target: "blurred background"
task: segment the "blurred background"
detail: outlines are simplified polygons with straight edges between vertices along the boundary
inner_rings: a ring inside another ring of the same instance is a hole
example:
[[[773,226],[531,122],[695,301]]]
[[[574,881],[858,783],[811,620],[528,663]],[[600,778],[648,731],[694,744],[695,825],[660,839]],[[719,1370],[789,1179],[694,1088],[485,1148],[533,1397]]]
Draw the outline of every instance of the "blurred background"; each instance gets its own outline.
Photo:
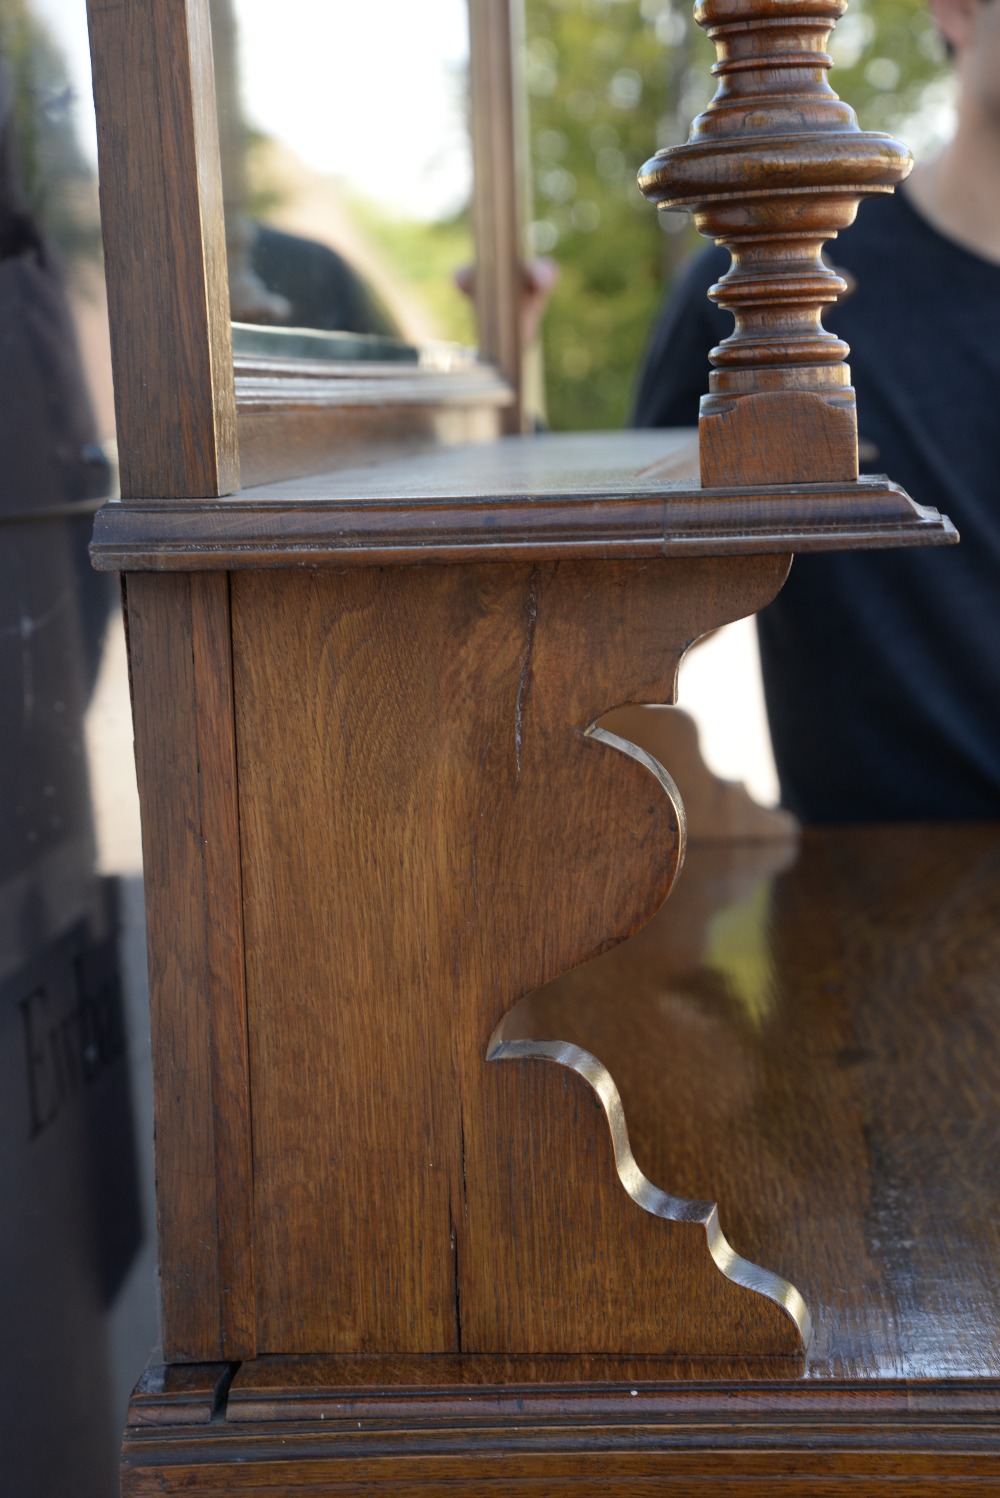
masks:
[[[124,644],[115,586],[90,571],[85,555],[94,508],[115,489],[114,419],[85,0],[0,0],[0,418],[4,457],[0,476],[0,1112],[0,1473],[17,1498],[104,1498],[116,1491],[117,1450],[128,1394],[157,1341],[149,1068],[139,839]],[[319,358],[427,361],[436,349],[476,345],[475,315],[453,277],[473,260],[466,0],[376,0],[366,7],[321,0],[211,0],[236,348],[300,352]],[[654,148],[681,141],[709,97],[712,49],[684,7],[667,0],[525,0],[523,60],[531,202],[526,255],[551,257],[560,270],[542,325],[536,401],[539,419],[556,431],[626,425],[635,378],[659,303],[698,241],[685,218],[656,215],[635,188],[635,173]],[[950,131],[952,100],[943,52],[920,0],[856,0],[833,36],[834,84],[868,128],[889,130],[925,154]],[[709,764],[767,801],[776,797],[751,628],[739,624],[697,651],[683,672],[680,699],[698,719]],[[61,1442],[45,1439],[53,1367],[63,1370]]]

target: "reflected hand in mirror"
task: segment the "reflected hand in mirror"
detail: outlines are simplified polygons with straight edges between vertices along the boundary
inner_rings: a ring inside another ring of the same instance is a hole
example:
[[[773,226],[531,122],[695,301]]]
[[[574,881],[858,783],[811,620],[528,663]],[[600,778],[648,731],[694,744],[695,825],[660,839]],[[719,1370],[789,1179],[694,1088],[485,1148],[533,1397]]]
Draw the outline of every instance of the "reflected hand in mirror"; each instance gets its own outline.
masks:
[[[526,350],[537,340],[541,322],[549,298],[559,279],[560,267],[551,257],[535,257],[524,262],[522,266],[522,292],[520,312],[522,345]],[[475,295],[475,265],[469,264],[462,267],[454,273],[455,284],[471,301]]]

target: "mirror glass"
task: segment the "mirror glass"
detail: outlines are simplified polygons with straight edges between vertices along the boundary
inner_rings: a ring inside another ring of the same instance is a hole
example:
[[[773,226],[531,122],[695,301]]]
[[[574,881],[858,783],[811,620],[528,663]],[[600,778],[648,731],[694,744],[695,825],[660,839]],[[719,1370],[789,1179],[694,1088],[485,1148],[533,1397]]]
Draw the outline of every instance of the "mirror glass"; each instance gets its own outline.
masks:
[[[94,510],[114,489],[114,418],[85,0],[0,0],[0,645],[0,1193],[4,1224],[0,1234],[1,1491],[14,1494],[116,1493],[118,1457],[128,1397],[158,1336],[149,1051],[143,956],[141,858],[124,634],[117,578],[93,571],[88,554]],[[52,1439],[51,1386],[53,1367],[60,1369],[60,1432]]]
[[[333,359],[418,360],[418,350],[441,340],[470,344],[475,339],[472,309],[451,278],[473,258],[470,216],[471,152],[468,123],[468,18],[466,0],[437,0],[416,7],[411,0],[382,0],[375,6],[320,0],[211,0],[235,353]]]
[[[0,262],[6,269],[5,298],[13,296],[14,269],[38,261],[49,284],[66,300],[78,347],[71,356],[82,361],[88,403],[93,409],[95,438],[110,452],[114,435],[114,409],[98,197],[96,127],[91,86],[89,46],[85,0],[0,0]],[[106,482],[98,472],[102,465],[95,448],[93,485]]]

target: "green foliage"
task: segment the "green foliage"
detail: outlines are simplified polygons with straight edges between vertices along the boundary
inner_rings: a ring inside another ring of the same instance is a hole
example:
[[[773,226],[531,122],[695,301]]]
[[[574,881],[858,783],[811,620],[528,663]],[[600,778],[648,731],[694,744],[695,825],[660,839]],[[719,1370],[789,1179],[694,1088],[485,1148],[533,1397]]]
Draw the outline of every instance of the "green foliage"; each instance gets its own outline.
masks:
[[[639,195],[635,173],[656,148],[686,140],[691,120],[709,102],[714,49],[685,9],[665,0],[527,0],[527,67],[534,204],[532,250],[555,257],[563,273],[550,303],[543,330],[549,424],[556,429],[615,427],[625,422],[642,349],[664,292],[699,241],[685,215],[660,215]],[[893,129],[918,111],[926,91],[944,72],[943,55],[921,0],[855,0],[836,37],[842,65],[834,70],[833,85],[857,110],[864,129]]]
[[[456,288],[453,279],[454,270],[472,263],[474,256],[470,226],[466,212],[442,221],[423,221],[395,216],[371,201],[354,194],[349,197],[351,215],[370,241],[379,248],[401,282],[417,294],[443,339],[474,348],[476,341],[475,320],[472,302]]]
[[[855,0],[833,34],[832,48],[835,64],[830,80],[838,93],[856,109],[862,129],[900,132],[905,139],[908,135],[907,125],[917,126],[931,86],[948,72],[943,46],[930,18],[925,0]]]
[[[75,119],[76,101],[61,52],[43,22],[31,14],[24,0],[0,0],[0,56],[13,86],[13,120],[18,178],[24,205],[70,265],[80,259],[98,260],[101,247],[96,175],[80,149]]]

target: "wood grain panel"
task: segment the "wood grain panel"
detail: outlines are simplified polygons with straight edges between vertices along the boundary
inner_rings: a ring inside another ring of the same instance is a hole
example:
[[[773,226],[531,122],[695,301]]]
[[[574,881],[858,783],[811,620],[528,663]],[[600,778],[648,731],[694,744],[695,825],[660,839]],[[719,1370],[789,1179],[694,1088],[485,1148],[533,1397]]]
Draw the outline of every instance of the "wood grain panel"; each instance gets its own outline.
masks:
[[[678,655],[692,636],[763,605],[781,584],[789,559],[761,558],[752,562],[433,568],[233,576],[234,638],[254,1115],[258,1325],[262,1351],[453,1350],[468,1333],[474,1346],[564,1347],[569,1316],[584,1347],[616,1325],[615,1308],[597,1305],[582,1324],[580,1295],[509,1318],[520,1270],[497,1260],[518,1236],[551,1232],[570,1186],[555,1170],[538,1200],[499,1205],[493,1194],[495,1108],[488,1110],[483,1055],[492,1030],[512,1001],[648,920],[670,887],[680,850],[676,810],[648,769],[584,734],[588,724],[620,701],[671,698]],[[576,1243],[566,1247],[566,1271],[589,1252]]]
[[[130,578],[127,594],[137,765],[142,819],[155,1088],[157,1193],[164,1350],[172,1361],[246,1356],[254,1351],[250,1218],[251,1195],[246,1047],[228,592],[224,574],[195,578]]]
[[[672,699],[676,664],[688,642],[723,622],[763,606],[784,580],[787,558],[758,558],[750,563],[720,560],[605,569],[577,565],[538,570],[534,634],[524,647],[530,658],[530,705],[545,730],[525,735],[521,753],[522,788],[539,787],[521,845],[511,838],[507,812],[480,834],[479,861],[503,868],[537,867],[539,884],[516,925],[500,899],[483,908],[482,921],[496,923],[490,943],[460,991],[455,1033],[470,1037],[461,1050],[466,1218],[459,1244],[463,1350],[512,1352],[789,1351],[800,1346],[795,1326],[759,1296],[733,1293],[708,1259],[703,1229],[651,1219],[625,1192],[613,1167],[606,1121],[579,1079],[539,1061],[481,1065],[482,1046],[516,994],[534,990],[553,967],[570,968],[645,922],[670,887],[662,862],[669,846],[655,803],[659,788],[641,767],[592,737],[575,746],[572,740],[617,702]],[[592,864],[572,881],[574,843],[590,837]],[[482,1000],[497,967],[506,974],[491,1003]],[[625,801],[628,779],[637,769],[645,778]],[[594,887],[604,879],[603,900],[622,903],[594,906]],[[627,1262],[644,1263],[642,1279],[621,1270]],[[544,864],[539,832],[553,843]]]
[[[224,228],[208,0],[88,0],[100,167],[100,191],[114,371],[121,494],[183,497],[226,494],[240,486]]]

